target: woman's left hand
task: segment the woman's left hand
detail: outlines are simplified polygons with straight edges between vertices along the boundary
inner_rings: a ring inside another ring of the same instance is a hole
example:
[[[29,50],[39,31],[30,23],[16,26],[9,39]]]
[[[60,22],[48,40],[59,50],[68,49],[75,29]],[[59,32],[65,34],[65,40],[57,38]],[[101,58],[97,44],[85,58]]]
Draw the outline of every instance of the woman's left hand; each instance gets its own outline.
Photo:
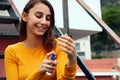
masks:
[[[76,54],[75,41],[70,37],[66,34],[64,35],[63,35],[57,39],[59,40],[58,43],[59,44],[61,49],[65,52],[67,53],[70,64],[75,62],[73,61],[76,61]]]

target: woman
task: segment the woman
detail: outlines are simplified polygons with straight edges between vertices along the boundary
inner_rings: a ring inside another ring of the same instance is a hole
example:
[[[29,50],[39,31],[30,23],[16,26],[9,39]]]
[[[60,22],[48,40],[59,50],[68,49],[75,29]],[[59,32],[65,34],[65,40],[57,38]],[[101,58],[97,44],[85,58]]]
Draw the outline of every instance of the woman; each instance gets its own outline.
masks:
[[[21,21],[20,30],[20,35],[21,41],[15,44],[11,45],[8,46],[5,51],[5,63],[6,79],[9,80],[75,80],[76,68],[76,52],[75,47],[74,40],[69,37],[68,35],[64,35],[60,37],[57,39],[55,39],[53,32],[54,22],[55,24],[54,17],[54,13],[52,5],[46,0],[30,0],[26,5],[24,9],[23,10]],[[50,58],[53,53],[56,55],[56,60],[50,60]],[[48,75],[47,72],[51,73],[51,75]]]

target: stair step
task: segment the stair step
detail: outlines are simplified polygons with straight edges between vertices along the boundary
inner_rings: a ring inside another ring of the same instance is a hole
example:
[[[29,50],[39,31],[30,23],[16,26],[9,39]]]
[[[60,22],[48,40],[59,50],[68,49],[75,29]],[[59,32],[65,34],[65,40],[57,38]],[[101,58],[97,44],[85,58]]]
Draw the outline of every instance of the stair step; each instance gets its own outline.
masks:
[[[4,54],[2,53],[0,53],[0,59],[3,59],[4,58]]]
[[[10,24],[14,23],[18,24],[16,23],[19,23],[19,18],[16,17],[16,18],[9,16],[0,16],[0,23]]]
[[[2,80],[6,77],[5,74],[5,70],[4,59],[0,59],[0,80]]]
[[[11,7],[11,5],[7,2],[0,2],[0,10],[5,10]]]
[[[11,5],[8,1],[9,0],[0,0],[0,10],[7,10],[9,15],[10,16],[2,15],[4,16],[0,16],[0,23],[7,24],[13,24],[17,25],[19,22],[19,18],[20,17],[16,16],[16,14],[13,9]]]
[[[0,77],[0,80],[6,80],[6,77]]]
[[[8,0],[0,0],[0,2],[8,2]]]

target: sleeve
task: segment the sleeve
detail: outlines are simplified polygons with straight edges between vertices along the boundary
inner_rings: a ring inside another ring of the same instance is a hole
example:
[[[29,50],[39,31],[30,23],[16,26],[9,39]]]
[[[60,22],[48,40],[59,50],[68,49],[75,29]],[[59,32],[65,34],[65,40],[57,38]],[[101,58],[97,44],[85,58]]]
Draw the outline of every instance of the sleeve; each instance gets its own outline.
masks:
[[[18,76],[17,63],[16,64],[17,61],[14,53],[9,46],[5,49],[5,61],[4,59],[5,63],[5,67],[6,79],[9,80],[18,80]]]
[[[68,58],[66,53],[62,51],[61,50],[57,56],[57,62],[58,60],[57,69],[57,80],[75,80],[76,72],[76,64],[75,64],[71,66],[66,66],[66,65],[68,62]]]
[[[61,80],[69,80],[67,79],[71,80],[75,80],[76,70],[76,64],[75,64],[71,66],[65,66],[64,71],[63,79]]]

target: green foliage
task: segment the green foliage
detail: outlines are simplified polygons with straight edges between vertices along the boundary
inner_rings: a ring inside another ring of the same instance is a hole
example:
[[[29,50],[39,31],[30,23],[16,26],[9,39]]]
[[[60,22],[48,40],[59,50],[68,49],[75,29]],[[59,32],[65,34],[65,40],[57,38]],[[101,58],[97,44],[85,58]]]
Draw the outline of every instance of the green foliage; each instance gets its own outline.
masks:
[[[120,10],[117,8],[110,8],[106,10],[103,14],[103,19],[111,28],[112,29],[120,36]]]
[[[114,8],[118,8],[119,7],[120,9],[120,0],[101,0],[101,3],[102,7],[111,8],[111,7]]]
[[[102,7],[102,17],[106,24],[116,33],[120,36],[120,12],[119,8],[110,8]],[[107,35],[106,31],[103,30],[103,31],[97,34],[91,36],[92,51],[97,51],[98,52],[100,50],[112,50],[112,48],[116,47],[114,46],[115,42]]]

